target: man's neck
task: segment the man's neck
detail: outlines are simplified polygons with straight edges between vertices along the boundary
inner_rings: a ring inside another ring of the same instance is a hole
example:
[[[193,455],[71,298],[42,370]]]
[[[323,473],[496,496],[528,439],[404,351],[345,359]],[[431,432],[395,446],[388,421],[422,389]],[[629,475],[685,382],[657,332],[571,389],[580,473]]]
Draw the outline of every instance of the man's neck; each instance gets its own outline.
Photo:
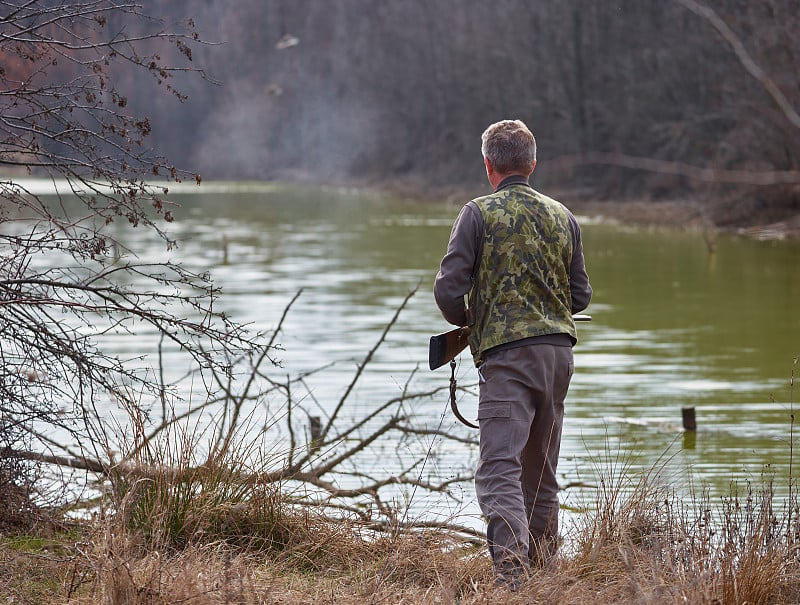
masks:
[[[529,186],[529,177],[523,174],[513,173],[504,175],[500,176],[499,175],[496,181],[491,183],[495,192],[500,190],[508,186],[516,184],[521,184]]]

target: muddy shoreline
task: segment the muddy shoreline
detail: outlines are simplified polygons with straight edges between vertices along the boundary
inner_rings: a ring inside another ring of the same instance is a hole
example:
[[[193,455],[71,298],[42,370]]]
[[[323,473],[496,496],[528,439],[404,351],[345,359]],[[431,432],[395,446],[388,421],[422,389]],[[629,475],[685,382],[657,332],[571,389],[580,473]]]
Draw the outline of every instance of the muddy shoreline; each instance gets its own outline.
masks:
[[[578,216],[583,216],[595,221],[601,221],[635,226],[721,233],[731,233],[762,240],[800,239],[800,212],[776,221],[773,216],[754,211],[743,221],[720,225],[719,216],[715,216],[713,204],[704,204],[691,200],[601,200],[584,190],[575,191],[559,190],[541,192],[562,202]],[[459,207],[472,198],[490,193],[489,188],[477,185],[435,188],[410,185],[406,183],[385,183],[378,186],[369,186],[365,188],[420,201],[442,203]]]
[[[630,225],[710,232],[730,233],[761,240],[800,239],[800,213],[779,222],[752,216],[753,221],[746,224],[720,226],[715,223],[702,208],[689,202],[675,201],[641,202],[632,201],[626,202],[578,201],[569,205],[575,214],[602,220],[611,221]]]

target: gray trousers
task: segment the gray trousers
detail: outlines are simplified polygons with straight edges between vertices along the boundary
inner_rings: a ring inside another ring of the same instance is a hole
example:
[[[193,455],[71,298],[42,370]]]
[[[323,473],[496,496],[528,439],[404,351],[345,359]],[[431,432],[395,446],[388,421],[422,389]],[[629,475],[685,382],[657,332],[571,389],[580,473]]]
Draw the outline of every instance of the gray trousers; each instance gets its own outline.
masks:
[[[574,369],[572,348],[541,343],[492,352],[479,369],[479,397],[480,455],[475,477],[476,492],[480,508],[488,520],[487,534],[489,550],[496,568],[501,569],[506,565],[524,566],[541,564],[555,552],[557,545],[559,504],[556,472],[560,448],[565,399]]]

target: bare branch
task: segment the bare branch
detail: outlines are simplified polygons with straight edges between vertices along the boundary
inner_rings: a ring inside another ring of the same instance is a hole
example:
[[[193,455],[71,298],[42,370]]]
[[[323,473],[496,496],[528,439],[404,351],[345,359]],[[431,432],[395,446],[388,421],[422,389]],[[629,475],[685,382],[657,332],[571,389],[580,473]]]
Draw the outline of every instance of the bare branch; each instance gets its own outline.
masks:
[[[712,8],[695,0],[675,0],[689,10],[707,20],[716,30],[734,52],[737,58],[746,71],[759,82],[776,103],[788,121],[796,128],[800,128],[800,116],[794,108],[789,100],[766,72],[752,57],[739,37]],[[798,182],[797,177],[791,182]]]
[[[800,183],[800,171],[795,170],[785,171],[765,171],[731,170],[712,168],[702,168],[681,162],[642,157],[637,157],[619,153],[597,152],[589,152],[581,154],[562,156],[553,159],[549,163],[557,168],[565,168],[583,164],[609,165],[658,173],[676,175],[699,181],[713,183],[724,183],[763,186]]]
[[[11,179],[0,179],[0,396],[0,447],[48,444],[37,424],[61,429],[90,451],[99,445],[92,440],[101,436],[97,399],[135,406],[133,400],[153,396],[165,412],[167,389],[163,374],[144,366],[142,356],[124,361],[104,350],[99,343],[105,335],[135,333],[144,325],[155,331],[160,349],[166,342],[186,354],[202,374],[229,375],[231,362],[256,345],[244,328],[213,308],[218,293],[208,275],[195,273],[178,264],[128,262],[109,225],[117,221],[132,228],[142,226],[160,237],[168,251],[176,245],[163,226],[173,221],[172,203],[164,199],[169,187],[148,185],[148,179],[175,181],[200,177],[177,169],[145,143],[152,127],[147,117],[127,113],[127,97],[118,84],[127,80],[131,66],[149,75],[169,93],[183,97],[168,79],[177,71],[203,71],[192,66],[192,45],[201,43],[191,23],[174,28],[143,14],[138,3],[107,0],[60,2],[33,1],[2,4],[0,39],[0,165],[25,167],[33,176],[50,178],[53,194],[40,196]]]
[[[364,369],[371,360],[374,354],[386,338],[386,336],[397,320],[401,312],[405,307],[412,296],[416,293],[418,286],[409,292],[395,313],[391,320],[387,325],[376,343],[359,365],[355,375],[342,396],[321,433],[320,439],[324,442],[326,440],[328,433],[352,390],[359,379]]]

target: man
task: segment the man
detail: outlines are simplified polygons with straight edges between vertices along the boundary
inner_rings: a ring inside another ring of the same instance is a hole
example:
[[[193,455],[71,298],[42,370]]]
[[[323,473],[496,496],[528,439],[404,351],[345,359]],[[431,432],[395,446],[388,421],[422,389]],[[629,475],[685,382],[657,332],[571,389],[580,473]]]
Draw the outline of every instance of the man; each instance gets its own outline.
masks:
[[[488,519],[487,536],[498,584],[516,590],[529,565],[540,566],[555,553],[558,528],[558,487],[556,477],[565,399],[574,368],[572,349],[578,338],[572,315],[587,308],[592,292],[586,271],[579,225],[571,212],[560,203],[533,190],[528,182],[536,163],[536,142],[530,130],[520,120],[506,120],[490,125],[481,137],[486,174],[495,193],[469,201],[462,209],[453,226],[449,243],[434,284],[434,298],[445,319],[454,325],[471,327],[469,341],[479,378],[480,457],[474,481],[480,509]]]

